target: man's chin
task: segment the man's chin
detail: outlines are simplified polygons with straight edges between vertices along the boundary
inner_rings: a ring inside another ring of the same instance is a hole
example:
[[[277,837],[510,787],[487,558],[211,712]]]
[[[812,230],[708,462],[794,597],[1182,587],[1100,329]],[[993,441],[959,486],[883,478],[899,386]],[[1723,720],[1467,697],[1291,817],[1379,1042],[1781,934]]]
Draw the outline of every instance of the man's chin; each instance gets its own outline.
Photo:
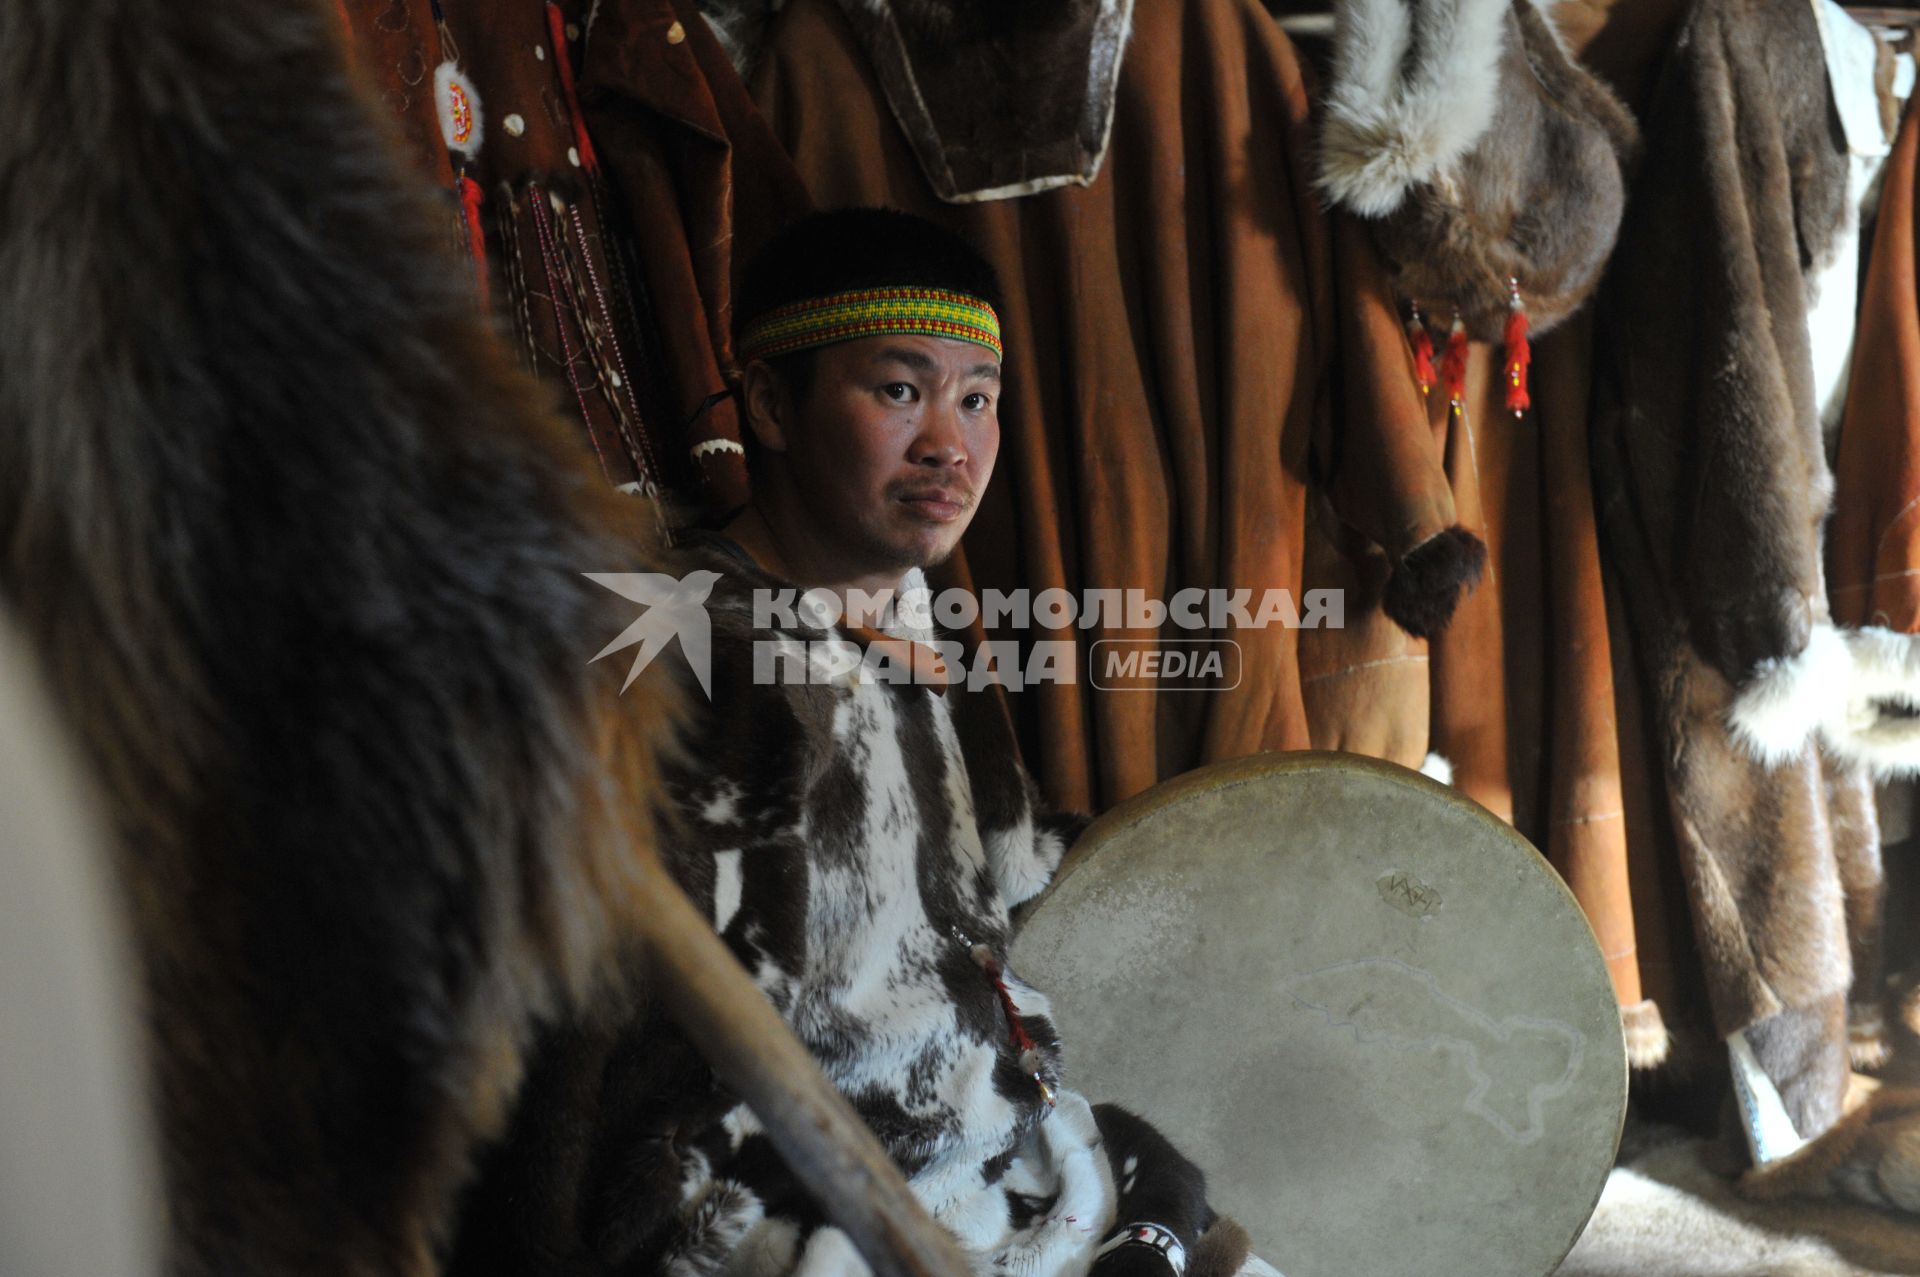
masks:
[[[886,538],[886,557],[891,564],[901,570],[936,567],[950,559],[960,545],[963,531],[971,519],[963,518],[953,523],[936,526],[918,524],[906,529],[897,529],[893,535]]]

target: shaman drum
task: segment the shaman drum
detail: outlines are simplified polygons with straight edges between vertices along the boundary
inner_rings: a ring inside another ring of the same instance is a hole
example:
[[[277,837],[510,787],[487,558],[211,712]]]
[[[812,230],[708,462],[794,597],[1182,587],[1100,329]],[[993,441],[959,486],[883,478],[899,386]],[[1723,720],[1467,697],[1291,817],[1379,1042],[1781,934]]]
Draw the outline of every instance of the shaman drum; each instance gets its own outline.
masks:
[[[1627,1067],[1619,1013],[1595,937],[1562,880],[1521,836],[1475,803],[1411,770],[1352,755],[1292,752],[1219,763],[1162,784],[1095,821],[1023,925],[1010,954],[1022,978],[1048,993],[1065,1046],[1066,1082],[1094,1100],[1118,1101],[1150,1119],[1206,1171],[1214,1205],[1247,1227],[1257,1252],[1288,1277],[1545,1277],[1561,1263],[1594,1208],[1613,1159],[1625,1111]]]

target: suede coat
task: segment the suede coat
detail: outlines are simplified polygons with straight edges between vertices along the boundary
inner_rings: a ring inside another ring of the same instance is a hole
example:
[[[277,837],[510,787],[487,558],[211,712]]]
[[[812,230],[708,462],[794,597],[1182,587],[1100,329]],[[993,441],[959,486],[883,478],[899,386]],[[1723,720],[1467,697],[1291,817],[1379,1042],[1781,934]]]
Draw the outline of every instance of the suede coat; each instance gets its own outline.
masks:
[[[1431,749],[1451,763],[1453,784],[1525,833],[1566,878],[1596,934],[1625,1017],[1629,1056],[1635,1067],[1652,1067],[1668,1058],[1668,1018],[1685,1024],[1700,1009],[1692,985],[1691,936],[1672,859],[1662,792],[1646,768],[1659,754],[1639,712],[1630,636],[1616,633],[1618,600],[1610,602],[1595,520],[1587,440],[1591,315],[1581,311],[1534,345],[1532,410],[1518,420],[1504,405],[1500,349],[1475,343],[1469,355],[1465,412],[1452,411],[1439,390],[1430,404],[1461,522],[1486,540],[1489,558],[1485,579],[1432,644]]]
[[[1907,112],[1887,167],[1862,298],[1849,390],[1835,460],[1834,512],[1827,539],[1828,586],[1835,621],[1850,625],[1873,624],[1908,633],[1920,630],[1920,269],[1916,268],[1915,194],[1920,146],[1920,116]]]
[[[529,367],[552,386],[555,400],[577,421],[593,467],[607,483],[650,489],[682,485],[689,477],[661,434],[667,414],[657,364],[660,353],[652,316],[642,312],[626,243],[599,174],[596,154],[575,111],[569,76],[581,42],[581,4],[449,5],[440,25],[428,3],[376,3],[347,0],[339,6],[355,70],[376,94],[420,173],[441,193],[449,244],[466,258],[483,307],[516,335]]]
[[[1888,161],[1864,282],[1851,377],[1837,445],[1834,510],[1827,541],[1828,583],[1835,621],[1842,624],[1879,626],[1905,634],[1920,630],[1920,463],[1920,272],[1916,267],[1916,186],[1920,184],[1920,114],[1907,110]],[[1920,961],[1919,937],[1888,927],[1886,961],[1897,968]],[[1902,869],[1910,883],[1916,870],[1910,843],[1900,861],[1890,846],[1888,871],[1897,884]],[[1874,1024],[1870,1006],[1863,1006],[1859,1038],[1866,1038]],[[1874,955],[1855,944],[1870,979]],[[1862,984],[1860,1003],[1870,1003],[1873,989]],[[1909,989],[1917,983],[1909,974],[1899,982]],[[1909,997],[1908,1008],[1920,1008],[1920,998]],[[1888,830],[1890,845],[1902,836]]]
[[[1590,317],[1581,310],[1616,236],[1624,197],[1623,168],[1637,146],[1637,130],[1625,107],[1570,54],[1544,10],[1503,0],[1448,0],[1416,7],[1393,0],[1356,0],[1339,11],[1322,137],[1322,184],[1337,204],[1355,211],[1390,265],[1394,290],[1417,304],[1415,330],[1444,348],[1452,314],[1475,340],[1468,349],[1459,404],[1429,371],[1430,434],[1461,523],[1488,545],[1488,567],[1478,588],[1431,644],[1428,746],[1448,763],[1453,783],[1535,841],[1565,876],[1597,933],[1625,1015],[1630,1058],[1643,1067],[1665,1058],[1668,1037],[1641,978],[1611,642],[1586,451]],[[1501,335],[1511,315],[1510,287],[1521,299],[1532,330],[1531,407],[1518,417],[1508,406]],[[1408,726],[1349,742],[1359,749],[1420,734]]]
[[[1162,600],[1185,587],[1301,591],[1309,536],[1309,485],[1331,435],[1352,427],[1344,464],[1360,472],[1420,457],[1416,481],[1358,475],[1327,480],[1347,527],[1362,530],[1394,563],[1453,524],[1451,496],[1437,474],[1402,340],[1387,309],[1367,319],[1372,345],[1344,341],[1343,298],[1367,286],[1363,255],[1336,239],[1313,187],[1307,81],[1295,51],[1258,4],[1239,0],[1137,6],[1117,86],[1106,158],[1092,180],[1012,199],[951,205],[938,199],[849,14],[872,7],[794,0],[771,24],[753,93],[820,204],[894,204],[961,230],[996,264],[1006,289],[1001,473],[965,542],[974,585],[983,588],[1137,589]],[[1200,634],[1239,642],[1244,674],[1233,692],[1098,691],[1083,683],[1032,688],[1011,699],[1024,748],[1050,798],[1067,806],[1101,807],[1209,760],[1311,743],[1300,631],[1278,628]],[[1373,706],[1364,689],[1372,649],[1336,641],[1315,672],[1351,681],[1328,714]],[[1075,639],[1084,656],[1097,639],[1162,636],[1111,626],[1035,637]],[[1416,760],[1425,742],[1398,738],[1393,751]],[[1349,625],[1381,600],[1348,599]],[[1337,521],[1327,533],[1333,551],[1344,544]],[[1383,436],[1395,442],[1383,453],[1364,441]]]

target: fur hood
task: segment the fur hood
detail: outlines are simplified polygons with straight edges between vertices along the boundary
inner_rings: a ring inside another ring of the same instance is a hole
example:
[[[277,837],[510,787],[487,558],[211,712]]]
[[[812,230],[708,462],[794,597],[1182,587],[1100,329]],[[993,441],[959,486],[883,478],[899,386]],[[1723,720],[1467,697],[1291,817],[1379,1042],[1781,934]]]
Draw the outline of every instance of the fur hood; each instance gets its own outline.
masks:
[[[1622,103],[1571,57],[1536,0],[1346,0],[1338,6],[1333,70],[1321,139],[1321,185],[1330,200],[1371,222],[1378,245],[1396,269],[1399,290],[1439,317],[1456,308],[1473,338],[1499,341],[1509,308],[1509,279],[1516,280],[1536,334],[1550,329],[1589,296],[1613,247],[1626,198],[1622,168],[1638,145],[1638,128]]]

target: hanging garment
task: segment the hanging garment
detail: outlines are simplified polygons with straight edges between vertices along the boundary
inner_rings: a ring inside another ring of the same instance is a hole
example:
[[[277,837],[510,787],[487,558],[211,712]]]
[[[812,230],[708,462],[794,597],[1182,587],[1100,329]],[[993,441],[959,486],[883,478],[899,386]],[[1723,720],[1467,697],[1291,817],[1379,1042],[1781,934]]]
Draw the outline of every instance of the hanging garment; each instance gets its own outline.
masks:
[[[397,121],[407,151],[447,197],[452,242],[470,259],[482,300],[514,331],[534,373],[553,385],[563,408],[581,423],[595,471],[616,486],[716,513],[739,506],[747,495],[734,408],[726,392],[728,257],[735,151],[749,153],[758,204],[804,208],[804,197],[755,116],[737,77],[692,9],[661,0],[625,5],[599,16],[614,30],[599,46],[620,49],[617,65],[595,58],[592,19],[601,8],[572,0],[483,4],[468,0],[342,0],[353,60]],[[589,128],[586,101],[608,116]]]
[[[1564,876],[1595,930],[1621,1005],[1631,1061],[1640,1069],[1663,1064],[1670,1048],[1666,1011],[1685,1024],[1699,1005],[1689,983],[1690,943],[1685,916],[1667,903],[1681,897],[1661,855],[1668,821],[1660,789],[1643,767],[1657,752],[1641,725],[1629,637],[1614,631],[1595,518],[1588,448],[1590,314],[1581,311],[1536,343],[1531,373],[1533,405],[1521,419],[1506,409],[1500,347],[1472,344],[1463,405],[1456,410],[1436,393],[1432,411],[1462,523],[1483,537],[1490,548],[1487,577],[1432,645],[1432,749],[1452,763],[1454,784],[1528,835]]]
[[[1347,341],[1349,301],[1369,287],[1367,246],[1338,244],[1313,186],[1306,79],[1293,47],[1252,0],[1136,6],[1111,103],[1110,135],[1096,174],[1018,198],[948,204],[901,120],[899,76],[873,53],[903,12],[955,11],[954,59],[974,47],[999,57],[1002,78],[1028,65],[953,4],[876,5],[794,0],[773,21],[752,83],[756,99],[820,205],[892,204],[965,233],[999,269],[1006,295],[1001,473],[965,542],[972,584],[981,589],[1137,590],[1159,601],[1187,588],[1303,592],[1311,472],[1332,454],[1318,446],[1353,430],[1341,473],[1324,476],[1343,520],[1381,546],[1396,574],[1421,546],[1443,557],[1421,594],[1443,618],[1466,578],[1471,555],[1458,539],[1439,539],[1453,526],[1452,501],[1432,452],[1396,324],[1371,346]],[[1010,698],[1027,756],[1053,801],[1099,808],[1208,760],[1311,743],[1297,629],[1161,629],[1105,623],[1078,631],[1036,629],[1027,636],[1074,641],[1083,677],[1096,640],[1233,639],[1243,673],[1234,691],[1096,691],[1084,682],[1031,688]],[[1038,113],[1063,127],[1102,106],[1097,75],[1033,77],[1067,104]],[[1022,145],[1023,121],[990,116],[948,146],[998,151]],[[916,79],[920,93],[983,93],[993,78],[947,74]],[[1356,689],[1369,681],[1361,648],[1322,652],[1321,671],[1349,671]],[[1408,687],[1405,678],[1375,684],[1384,699]],[[1395,728],[1398,753],[1418,755],[1406,733]],[[1385,452],[1360,445],[1368,436],[1396,441]],[[945,102],[928,103],[934,119],[952,119]],[[1416,724],[1424,694],[1402,706]],[[1390,476],[1413,456],[1419,473]],[[1068,16],[1099,7],[1056,4]]]
[[[1430,748],[1450,764],[1453,783],[1536,841],[1565,876],[1597,933],[1621,1004],[1631,1059],[1642,1068],[1665,1060],[1669,1043],[1658,1004],[1645,995],[1636,923],[1611,642],[1586,455],[1589,321],[1578,309],[1595,287],[1614,242],[1625,197],[1623,166],[1637,146],[1637,128],[1624,106],[1568,53],[1545,12],[1506,0],[1449,0],[1415,7],[1401,0],[1354,0],[1339,7],[1321,148],[1322,182],[1333,200],[1362,217],[1407,301],[1410,331],[1427,355],[1418,372],[1460,521],[1489,546],[1486,578],[1431,646]]]
[[[1827,539],[1829,590],[1835,620],[1841,624],[1881,626],[1907,634],[1920,630],[1920,266],[1916,265],[1915,187],[1920,180],[1920,116],[1907,112],[1888,163],[1866,272],[1850,378],[1837,443],[1833,516]]]
[[[1916,153],[1920,151],[1920,117],[1908,110],[1887,165],[1862,292],[1858,332],[1836,450],[1834,509],[1827,540],[1829,592],[1837,624],[1880,627],[1906,635],[1920,630],[1920,438],[1920,289],[1916,289],[1915,224]],[[1879,930],[1868,916],[1854,935],[1856,971],[1852,1031],[1857,1055],[1867,1064],[1887,1049],[1881,1002]],[[1917,958],[1911,936],[1886,935],[1905,949],[1884,955],[1896,968]],[[1906,996],[1908,1024],[1920,1025],[1920,996]],[[1910,861],[1890,865],[1888,873],[1913,872]],[[1905,837],[1890,827],[1884,832],[1890,847]],[[1909,973],[1896,982],[1905,990],[1917,984]],[[1896,659],[1887,672],[1897,679],[1903,674]],[[1896,791],[1911,803],[1911,790]],[[1864,906],[1869,893],[1857,891]]]
[[[1593,460],[1599,521],[1623,588],[1647,682],[1697,940],[1719,1034],[1745,1030],[1802,1135],[1815,1135],[1837,1119],[1848,1069],[1844,1005],[1852,978],[1847,900],[1860,892],[1859,869],[1878,854],[1870,795],[1862,768],[1827,756],[1834,739],[1814,721],[1850,695],[1851,657],[1830,626],[1819,548],[1829,489],[1807,324],[1812,279],[1836,251],[1848,188],[1847,151],[1833,126],[1816,13],[1793,0],[1700,0],[1686,18],[1642,121],[1647,144],[1597,318]]]
[[[586,34],[579,90],[596,140],[631,227],[641,280],[659,329],[668,429],[685,463],[696,469],[701,502],[714,513],[743,506],[748,488],[737,405],[732,398],[731,288],[734,264],[745,259],[738,247],[809,208],[806,192],[692,0],[639,0],[618,5],[595,4]]]

